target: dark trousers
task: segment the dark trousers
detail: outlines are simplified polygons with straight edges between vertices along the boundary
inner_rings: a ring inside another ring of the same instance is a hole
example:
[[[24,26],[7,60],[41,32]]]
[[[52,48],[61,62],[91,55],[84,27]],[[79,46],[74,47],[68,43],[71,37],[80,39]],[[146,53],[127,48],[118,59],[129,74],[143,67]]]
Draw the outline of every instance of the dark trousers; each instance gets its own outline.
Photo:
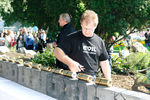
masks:
[[[28,50],[33,50],[33,45],[27,45],[26,48]]]

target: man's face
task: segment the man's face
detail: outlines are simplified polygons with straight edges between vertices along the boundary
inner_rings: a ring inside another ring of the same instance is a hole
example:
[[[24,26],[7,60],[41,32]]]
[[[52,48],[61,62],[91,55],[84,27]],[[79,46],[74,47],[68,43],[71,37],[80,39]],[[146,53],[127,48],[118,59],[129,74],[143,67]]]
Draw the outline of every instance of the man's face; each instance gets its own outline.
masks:
[[[94,23],[93,22],[87,23],[85,23],[87,22],[83,20],[81,24],[82,30],[83,35],[86,37],[92,37],[96,27]]]
[[[62,16],[60,16],[58,22],[59,22],[59,26],[63,27],[65,24],[65,22],[62,18]]]

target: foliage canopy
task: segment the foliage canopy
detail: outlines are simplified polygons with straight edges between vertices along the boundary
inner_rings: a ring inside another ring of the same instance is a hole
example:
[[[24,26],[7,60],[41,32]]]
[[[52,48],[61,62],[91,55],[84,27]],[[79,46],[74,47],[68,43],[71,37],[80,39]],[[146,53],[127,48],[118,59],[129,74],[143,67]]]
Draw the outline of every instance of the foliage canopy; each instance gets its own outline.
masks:
[[[7,25],[10,25],[17,21],[21,22],[24,25],[28,25],[32,26],[36,25],[40,28],[46,29],[48,28],[50,32],[58,32],[59,28],[58,26],[58,22],[59,14],[65,12],[69,13],[72,17],[72,23],[76,28],[77,30],[80,29],[80,17],[83,12],[87,9],[91,9],[98,13],[99,19],[99,24],[96,30],[96,33],[102,37],[105,41],[107,49],[108,48],[110,48],[112,44],[116,43],[116,42],[122,40],[118,37],[122,36],[125,37],[127,36],[127,31],[129,34],[135,32],[135,29],[138,30],[148,27],[150,18],[150,0],[60,0],[10,0],[9,4],[10,4],[13,9],[14,10],[9,10],[9,13],[2,10],[1,11],[2,7],[0,7],[0,10],[1,14]],[[111,40],[112,36],[116,36],[116,40],[114,41]],[[1,3],[3,0],[0,1]],[[9,0],[7,0],[8,3]]]

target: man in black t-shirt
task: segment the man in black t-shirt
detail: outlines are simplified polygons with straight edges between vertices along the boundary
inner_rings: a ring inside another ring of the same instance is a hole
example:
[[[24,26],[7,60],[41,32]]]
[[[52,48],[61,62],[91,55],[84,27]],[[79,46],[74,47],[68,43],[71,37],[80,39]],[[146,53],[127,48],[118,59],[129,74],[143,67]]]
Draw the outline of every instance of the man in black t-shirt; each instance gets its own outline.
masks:
[[[56,44],[54,41],[53,44],[54,49],[57,45],[61,44],[61,42],[65,40],[66,36],[75,31],[74,27],[70,24],[71,19],[68,13],[62,13],[59,18],[58,23],[59,21],[59,26],[63,27],[62,28],[59,34],[58,35]],[[59,68],[66,69],[70,69],[67,67],[68,66],[64,64],[58,60],[56,60],[56,64]]]
[[[81,23],[82,30],[80,31],[75,32],[71,34],[66,37],[65,41],[62,42],[55,48],[54,53],[55,57],[67,65],[72,72],[81,72],[92,75],[96,74],[98,70],[98,66],[100,65],[104,74],[105,77],[109,80],[111,80],[111,71],[108,59],[108,55],[106,50],[105,45],[102,39],[95,34],[94,32],[98,24],[98,18],[97,14],[93,11],[89,10],[86,10],[83,14],[80,21]]]

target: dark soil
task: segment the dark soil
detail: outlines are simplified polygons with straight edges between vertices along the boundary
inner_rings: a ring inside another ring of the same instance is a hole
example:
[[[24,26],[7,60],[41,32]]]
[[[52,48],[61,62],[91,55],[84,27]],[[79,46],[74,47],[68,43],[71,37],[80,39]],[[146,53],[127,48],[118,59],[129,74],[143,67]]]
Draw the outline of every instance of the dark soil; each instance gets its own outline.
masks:
[[[116,87],[123,88],[128,90],[132,90],[132,85],[134,84],[134,80],[129,76],[121,75],[112,75],[112,85]],[[138,91],[142,92],[150,94],[148,93],[150,93],[144,86],[140,86],[139,88],[138,86]]]

